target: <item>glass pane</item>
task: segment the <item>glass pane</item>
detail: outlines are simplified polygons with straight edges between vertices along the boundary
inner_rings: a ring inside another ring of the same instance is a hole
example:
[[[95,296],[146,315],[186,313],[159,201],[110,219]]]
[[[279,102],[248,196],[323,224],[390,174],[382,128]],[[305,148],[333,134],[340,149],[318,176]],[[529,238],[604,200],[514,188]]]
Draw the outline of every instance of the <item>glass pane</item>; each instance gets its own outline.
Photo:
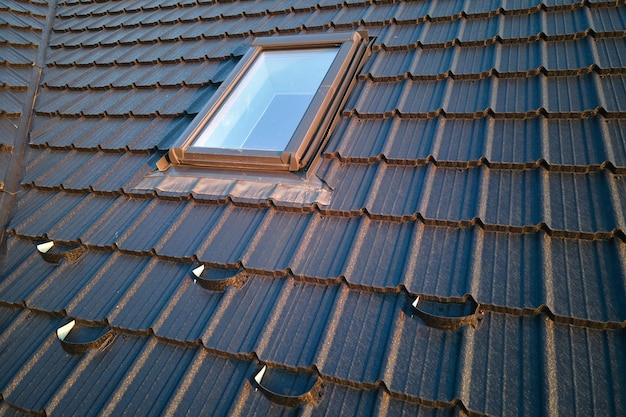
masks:
[[[261,53],[194,142],[193,146],[217,148],[265,150],[280,151],[284,150],[312,100],[335,57],[339,48],[323,48],[302,50],[270,51]]]

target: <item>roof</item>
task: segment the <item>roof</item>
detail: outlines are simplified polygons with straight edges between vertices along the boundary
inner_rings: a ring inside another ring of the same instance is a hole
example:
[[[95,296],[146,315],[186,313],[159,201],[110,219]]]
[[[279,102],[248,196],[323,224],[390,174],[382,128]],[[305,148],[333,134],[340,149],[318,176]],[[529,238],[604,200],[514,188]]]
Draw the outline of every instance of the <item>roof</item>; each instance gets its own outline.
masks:
[[[193,415],[622,415],[626,413],[626,167],[626,9],[622,2],[509,0],[480,1],[424,0],[409,2],[329,1],[78,1],[5,0],[0,7],[0,211],[4,229],[0,259],[0,415],[186,414]],[[364,29],[374,38],[373,49],[343,109],[313,176],[325,187],[324,200],[290,199],[270,188],[250,193],[240,191],[254,186],[244,180],[184,182],[166,190],[146,179],[239,60],[254,37]],[[55,332],[73,319],[83,331],[110,335],[71,354]],[[209,275],[241,277],[222,291],[206,289],[192,271],[201,264]],[[66,259],[42,255],[35,246],[49,240],[73,254]],[[435,323],[460,315],[469,318],[459,328],[440,329]],[[291,408],[279,402],[295,399],[303,403]],[[253,379],[266,366],[262,384]],[[316,395],[300,396],[313,386]]]

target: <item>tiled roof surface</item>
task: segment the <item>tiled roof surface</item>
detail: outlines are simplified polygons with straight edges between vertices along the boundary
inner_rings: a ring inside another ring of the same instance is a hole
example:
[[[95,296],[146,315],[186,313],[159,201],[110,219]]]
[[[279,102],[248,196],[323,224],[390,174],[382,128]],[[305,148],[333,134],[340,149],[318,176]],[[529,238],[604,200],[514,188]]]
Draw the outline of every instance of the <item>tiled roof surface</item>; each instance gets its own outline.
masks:
[[[11,0],[0,4],[0,207],[6,224],[0,261],[0,415],[184,414],[197,415],[622,415],[626,413],[626,8],[621,1],[526,0],[377,2],[349,1],[64,1]],[[365,29],[375,38],[373,49],[346,103],[314,174],[330,191],[329,203],[295,204],[272,198],[242,198],[229,187],[207,191],[192,183],[167,191],[138,187],[236,65],[255,36]],[[67,354],[55,331],[73,319],[84,332],[95,328],[113,331],[114,341],[80,354]],[[477,305],[474,324],[447,331],[433,327],[412,304],[417,297],[439,317]],[[320,395],[295,408],[269,401],[253,378],[267,364],[264,386],[293,397],[322,381]],[[244,280],[221,291],[207,290],[191,271],[203,263],[212,272],[243,271]],[[46,240],[84,252],[77,260],[48,263],[35,247]]]

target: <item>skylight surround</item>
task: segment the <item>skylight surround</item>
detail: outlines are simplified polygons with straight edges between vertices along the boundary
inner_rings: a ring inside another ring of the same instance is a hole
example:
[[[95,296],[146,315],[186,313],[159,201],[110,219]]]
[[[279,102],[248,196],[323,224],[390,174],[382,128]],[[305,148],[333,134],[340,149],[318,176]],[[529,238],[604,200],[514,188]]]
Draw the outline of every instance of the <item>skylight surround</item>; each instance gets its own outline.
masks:
[[[246,170],[282,172],[288,171],[309,177],[325,143],[338,120],[340,111],[356,81],[356,76],[370,52],[371,43],[366,31],[355,31],[262,37],[254,39],[233,70],[181,135],[179,140],[159,165],[159,171],[167,170],[170,165],[205,167],[233,172]]]
[[[210,148],[262,150],[273,151],[284,151],[339,51],[338,47],[295,50],[264,51],[260,54],[194,142],[192,146]]]

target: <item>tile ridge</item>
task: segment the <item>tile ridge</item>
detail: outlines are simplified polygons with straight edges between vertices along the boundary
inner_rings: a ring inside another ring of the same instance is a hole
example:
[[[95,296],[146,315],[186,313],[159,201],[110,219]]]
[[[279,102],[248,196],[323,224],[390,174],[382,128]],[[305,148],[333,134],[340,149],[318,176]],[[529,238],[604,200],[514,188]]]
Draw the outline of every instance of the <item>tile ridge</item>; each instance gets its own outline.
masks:
[[[98,91],[123,90],[153,90],[157,89],[164,90],[179,90],[183,88],[199,88],[211,86],[217,87],[222,83],[221,81],[217,82],[210,79],[204,82],[193,82],[189,83],[182,81],[179,83],[162,83],[158,81],[152,84],[139,85],[135,82],[127,85],[120,85],[94,86],[87,84],[80,86],[58,85],[51,85],[46,82],[42,83],[41,87],[51,90],[58,91]]]
[[[452,21],[462,19],[480,19],[496,17],[501,15],[512,16],[542,12],[548,12],[586,8],[596,8],[611,7],[616,5],[616,1],[607,1],[596,3],[591,3],[587,0],[583,0],[575,3],[547,5],[542,1],[533,6],[518,8],[506,9],[501,6],[486,12],[468,13],[463,10],[449,15],[431,16],[427,13],[421,16],[406,20],[398,19],[394,17],[388,17],[382,20],[363,21],[363,25],[376,25],[393,23],[400,24],[411,24],[428,22],[435,23]],[[320,5],[319,3],[313,6],[303,8],[285,7],[274,10],[265,9],[253,12],[241,11],[235,14],[226,14],[222,13],[206,18],[198,16],[198,19],[209,20],[241,18],[254,18],[269,15],[283,15],[291,13],[305,13],[309,14],[313,11],[329,11],[336,10],[340,12],[346,9],[361,8],[365,10],[381,5],[394,4],[388,1],[371,3],[369,0],[358,3],[339,2],[334,4]],[[66,19],[75,18],[86,19],[92,17],[98,17],[106,15],[117,15],[125,13],[132,14],[157,10],[186,9],[191,8],[186,5],[176,4],[166,7],[159,5],[149,7],[141,6],[135,9],[127,9],[111,11],[105,10],[94,12],[66,14],[59,14],[59,18]],[[74,31],[93,30],[99,30],[94,28],[69,29]],[[185,20],[176,19],[167,23],[176,22],[185,23]],[[81,4],[99,4],[96,2],[81,2]],[[327,25],[335,25],[332,19]],[[223,3],[211,3],[209,7],[213,5]],[[202,3],[195,6],[203,6]],[[158,21],[163,25],[165,22]]]
[[[411,43],[403,45],[388,45],[382,42],[373,46],[374,51],[382,50],[387,51],[402,51],[420,48],[425,49],[436,48],[443,49],[458,46],[476,47],[477,46],[487,46],[498,43],[503,44],[520,44],[543,40],[546,41],[561,41],[576,40],[587,37],[596,38],[623,38],[626,34],[626,30],[613,31],[609,32],[597,32],[590,28],[583,31],[566,34],[550,35],[540,32],[535,35],[525,37],[513,38],[502,38],[499,34],[490,38],[486,38],[475,40],[461,40],[458,38],[442,42],[423,42],[419,39]]]
[[[168,119],[189,116],[194,118],[197,113],[185,110],[171,113],[164,113],[157,110],[150,112],[135,112],[131,111],[118,113],[114,112],[105,111],[97,113],[85,113],[83,110],[75,113],[63,113],[59,110],[47,111],[41,111],[35,110],[34,115],[42,116],[68,118],[78,118],[82,117],[87,118],[103,118],[107,117],[114,118],[154,118],[159,117]],[[130,91],[130,88],[125,90]]]
[[[492,162],[485,156],[470,160],[437,160],[432,154],[423,158],[413,159],[389,158],[383,152],[376,156],[364,157],[356,157],[344,156],[338,151],[323,154],[326,160],[335,160],[342,163],[349,164],[362,165],[383,164],[393,166],[397,166],[418,167],[431,165],[444,168],[458,168],[462,169],[471,168],[477,168],[483,166],[492,170],[523,171],[533,170],[541,168],[549,172],[588,173],[596,172],[605,170],[615,174],[621,175],[626,173],[626,166],[616,166],[613,162],[606,160],[598,164],[581,165],[561,164],[550,163],[543,158],[534,161],[522,162]]]
[[[459,119],[477,119],[490,116],[496,119],[529,119],[541,116],[550,119],[576,119],[589,118],[597,116],[601,116],[605,118],[617,118],[622,119],[626,118],[626,111],[608,111],[601,106],[599,106],[593,109],[580,111],[560,112],[550,112],[542,107],[524,112],[497,112],[488,106],[485,110],[472,112],[447,112],[442,108],[433,111],[425,112],[403,112],[396,108],[392,110],[381,113],[374,113],[360,112],[356,109],[346,110],[341,114],[345,118],[353,117],[359,119],[386,119],[395,117],[413,119],[427,119],[441,117]]]
[[[6,12],[20,16],[27,16],[42,19],[46,19],[46,15],[37,13],[30,10],[20,10],[14,9],[7,5],[0,5],[0,12]],[[28,1],[18,0],[12,0],[18,3],[22,3],[26,4],[30,3],[35,5],[36,3]],[[47,3],[40,3],[37,5],[46,5],[47,7]]]
[[[456,74],[450,70],[443,73],[427,75],[413,74],[409,71],[396,75],[376,76],[369,72],[357,76],[360,81],[382,82],[417,81],[436,81],[448,79],[459,80],[482,80],[490,78],[504,79],[511,78],[525,78],[542,76],[551,77],[583,76],[594,73],[600,75],[626,75],[626,67],[621,67],[601,68],[596,64],[592,64],[586,67],[566,69],[546,69],[543,65],[536,68],[525,71],[503,71],[501,72],[494,68],[478,73],[466,73]]]

